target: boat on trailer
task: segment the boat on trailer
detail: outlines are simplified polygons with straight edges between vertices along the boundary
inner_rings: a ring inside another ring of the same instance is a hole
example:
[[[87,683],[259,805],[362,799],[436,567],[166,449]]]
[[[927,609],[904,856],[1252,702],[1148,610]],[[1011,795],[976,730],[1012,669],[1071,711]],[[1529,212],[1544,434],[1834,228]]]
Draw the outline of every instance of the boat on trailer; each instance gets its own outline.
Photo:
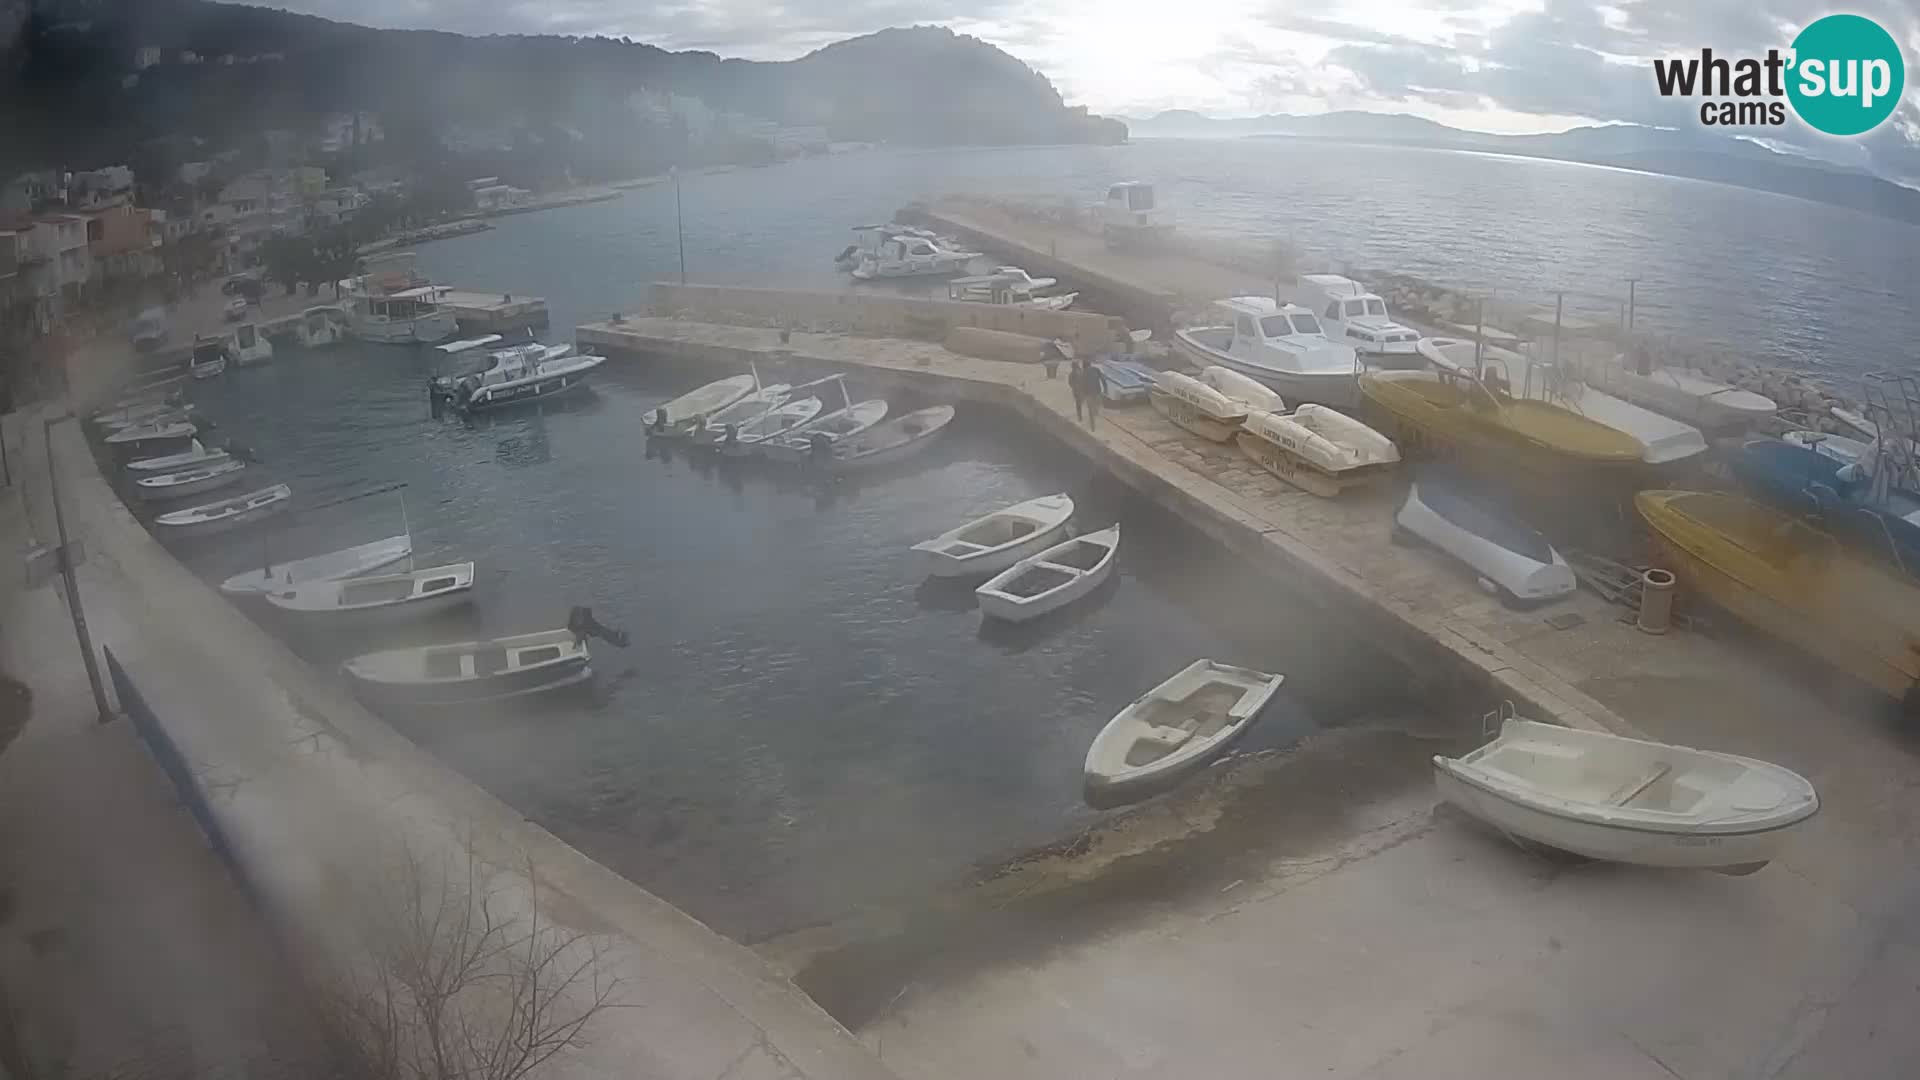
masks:
[[[1058,610],[1089,594],[1111,575],[1120,538],[1118,524],[1105,529],[1070,539],[1017,562],[976,589],[979,607],[984,616],[1012,622],[1024,622]]]
[[[1285,677],[1203,659],[1197,660],[1125,707],[1100,731],[1089,748],[1084,765],[1085,796],[1090,805],[1103,806],[1138,800],[1165,790],[1222,755],[1246,731],[1270,703]]]
[[[389,650],[364,654],[346,661],[342,668],[370,698],[394,704],[447,705],[496,700],[549,691],[578,684],[592,677],[587,640],[569,628],[484,640]]]
[[[271,607],[297,615],[349,619],[367,617],[423,617],[439,614],[471,602],[476,565],[469,561],[395,573],[336,580],[310,581],[267,592],[264,597]]]
[[[1074,510],[1073,500],[1064,492],[1035,498],[980,516],[933,539],[912,545],[927,576],[954,577],[994,574],[1050,546],[1066,530]]]

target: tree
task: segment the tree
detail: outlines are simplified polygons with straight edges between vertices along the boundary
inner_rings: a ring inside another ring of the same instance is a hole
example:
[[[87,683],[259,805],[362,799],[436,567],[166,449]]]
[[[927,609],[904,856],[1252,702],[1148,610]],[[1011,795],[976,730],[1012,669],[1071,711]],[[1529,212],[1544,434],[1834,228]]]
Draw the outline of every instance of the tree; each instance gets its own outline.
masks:
[[[289,295],[294,292],[299,282],[316,279],[315,269],[317,261],[313,242],[305,237],[275,234],[268,237],[261,247],[260,254],[269,279],[282,285]]]

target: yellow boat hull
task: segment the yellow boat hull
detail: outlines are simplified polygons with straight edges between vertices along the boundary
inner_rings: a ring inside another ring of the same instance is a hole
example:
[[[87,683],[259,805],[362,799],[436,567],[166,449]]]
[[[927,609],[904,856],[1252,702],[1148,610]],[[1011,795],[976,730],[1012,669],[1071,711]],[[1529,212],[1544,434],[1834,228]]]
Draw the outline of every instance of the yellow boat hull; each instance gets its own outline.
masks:
[[[1498,403],[1467,380],[1447,379],[1425,372],[1364,373],[1359,379],[1361,391],[1380,419],[1395,430],[1385,432],[1402,445],[1459,456],[1468,464],[1502,476],[1529,475],[1540,479],[1564,481],[1570,475],[1600,469],[1625,473],[1642,465],[1645,447],[1631,436],[1550,404],[1526,399]]]
[[[1901,701],[1910,701],[1920,674],[1920,587],[1857,559],[1824,533],[1785,514],[1737,496],[1683,491],[1646,491],[1636,496],[1636,505],[1683,584],[1745,622],[1818,657]]]

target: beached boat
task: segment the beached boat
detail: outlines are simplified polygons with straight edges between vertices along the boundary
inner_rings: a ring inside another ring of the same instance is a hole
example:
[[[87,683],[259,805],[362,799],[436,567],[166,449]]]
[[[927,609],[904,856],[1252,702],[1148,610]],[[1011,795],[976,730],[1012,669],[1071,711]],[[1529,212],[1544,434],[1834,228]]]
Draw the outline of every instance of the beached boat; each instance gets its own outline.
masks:
[[[1286,412],[1287,406],[1282,396],[1256,380],[1219,365],[1212,365],[1202,369],[1197,379],[1224,396],[1245,406],[1248,410],[1281,413]]]
[[[817,454],[830,457],[832,447],[840,441],[861,434],[886,419],[890,405],[882,399],[867,399],[819,416],[799,429],[761,442],[759,446],[760,454],[769,460],[792,464],[803,463]]]
[[[953,421],[956,412],[951,405],[939,405],[921,409],[878,424],[859,434],[832,444],[829,463],[833,469],[847,471],[877,467],[896,462],[926,449]]]
[[[136,492],[142,499],[154,501],[185,497],[219,489],[239,481],[246,467],[245,463],[229,456],[183,469],[142,475],[133,482]]]
[[[368,617],[423,617],[441,613],[471,602],[475,575],[475,563],[463,562],[388,574],[333,580],[305,582],[266,592],[265,599],[270,606],[292,614],[345,619]]]
[[[1302,306],[1277,304],[1272,298],[1252,296],[1217,301],[1214,305],[1222,324],[1176,330],[1175,346],[1195,367],[1223,366],[1259,381],[1292,401],[1351,407],[1360,403],[1355,379],[1362,369],[1355,350],[1347,344],[1329,341],[1314,314]]]
[[[154,519],[162,535],[207,535],[268,518],[287,509],[291,499],[291,491],[287,484],[277,484],[238,496],[163,514]]]
[[[267,592],[310,582],[329,581],[360,576],[410,558],[413,552],[410,534],[402,534],[343,549],[302,558],[274,563],[227,577],[219,586],[223,592],[236,595]]]
[[[1751,439],[1730,457],[1729,469],[1750,495],[1785,512],[1814,521],[1857,554],[1908,575],[1920,575],[1920,495],[1900,490],[1874,491],[1870,478],[1859,468],[1808,448],[1773,439]]]
[[[1100,391],[1104,400],[1117,404],[1131,404],[1147,401],[1157,370],[1146,364],[1116,355],[1092,360],[1089,365],[1100,378]]]
[[[1708,430],[1746,427],[1777,412],[1776,403],[1763,395],[1740,389],[1688,369],[1652,364],[1636,364],[1633,358],[1621,355],[1609,363],[1592,364],[1586,373],[1588,383],[1620,398]]]
[[[137,473],[176,471],[228,459],[231,455],[228,450],[219,448],[208,448],[196,438],[189,440],[187,448],[183,451],[133,459],[126,463],[127,470]]]
[[[1750,758],[1510,718],[1493,741],[1459,758],[1434,756],[1436,786],[1442,798],[1505,834],[1590,858],[1655,867],[1701,869],[1737,874],[1754,872],[1777,856],[1794,831],[1817,812],[1820,802],[1811,782],[1784,767]]]
[[[1284,677],[1201,659],[1194,662],[1123,709],[1102,729],[1089,748],[1084,765],[1085,792],[1088,802],[1102,806],[1157,794],[1223,754],[1252,724],[1278,691]]]
[[[1074,509],[1073,499],[1063,493],[1037,497],[982,516],[931,539],[912,545],[927,576],[952,577],[994,574],[1052,545],[1067,528]]]
[[[1392,441],[1361,422],[1326,407],[1308,404],[1289,415],[1263,411],[1250,411],[1235,441],[1250,458],[1287,482],[1327,498],[1385,476],[1400,456]]]
[[[734,457],[754,457],[759,451],[759,444],[768,439],[776,438],[801,428],[820,415],[825,405],[817,396],[810,396],[804,398],[789,400],[751,420],[727,428],[718,444],[722,453]]]
[[[1029,621],[1061,608],[1089,594],[1110,575],[1117,554],[1119,525],[1068,540],[1019,561],[976,589],[980,611],[986,616],[1013,622]]]
[[[755,391],[757,382],[752,374],[744,374],[714,381],[688,393],[657,406],[647,415],[648,434],[685,435],[704,423],[707,417],[731,405]]]
[[[143,452],[154,450],[159,445],[178,443],[183,448],[190,444],[198,430],[193,423],[185,420],[175,420],[166,422],[136,425],[123,428],[108,434],[103,440],[107,445],[126,448],[144,456],[151,456]]]
[[[346,661],[342,668],[369,697],[396,704],[460,704],[514,697],[572,686],[591,677],[590,656],[586,641],[568,628],[487,640],[389,650],[365,654]]]
[[[1154,408],[1169,420],[1187,431],[1214,442],[1226,442],[1232,439],[1247,414],[1247,407],[1196,379],[1177,372],[1156,372],[1154,385],[1150,393],[1150,400]]]
[[[1321,329],[1330,340],[1351,345],[1367,361],[1384,368],[1417,368],[1420,364],[1416,347],[1420,333],[1392,319],[1384,299],[1347,276],[1332,274],[1303,274],[1298,277],[1293,292],[1294,301],[1317,315]]]
[[[714,443],[723,438],[729,426],[747,423],[784,404],[792,394],[793,388],[790,384],[780,383],[766,386],[745,395],[727,406],[709,414],[702,423],[686,431],[685,436],[695,443]]]
[[[228,362],[227,344],[225,338],[198,336],[188,357],[188,373],[196,380],[214,377],[224,373]]]
[[[1359,378],[1362,391],[1377,412],[1380,423],[1375,425],[1405,450],[1408,438],[1457,451],[1474,468],[1505,478],[1527,478],[1561,489],[1570,476],[1595,469],[1620,470],[1642,466],[1646,448],[1634,437],[1558,406],[1497,393],[1477,379],[1440,372],[1394,370],[1366,373]]]
[[[1911,690],[1920,676],[1920,585],[1848,550],[1828,533],[1789,514],[1736,495],[1678,491],[1647,491],[1636,495],[1636,506],[1674,570],[1691,594],[1709,600],[1749,624],[1818,657],[1911,706],[1917,703]]]
[[[1395,519],[1396,536],[1413,535],[1466,564],[1492,586],[1504,602],[1517,608],[1559,599],[1574,592],[1578,583],[1570,567],[1543,535],[1516,516],[1498,496],[1455,469],[1431,464],[1420,469]]]

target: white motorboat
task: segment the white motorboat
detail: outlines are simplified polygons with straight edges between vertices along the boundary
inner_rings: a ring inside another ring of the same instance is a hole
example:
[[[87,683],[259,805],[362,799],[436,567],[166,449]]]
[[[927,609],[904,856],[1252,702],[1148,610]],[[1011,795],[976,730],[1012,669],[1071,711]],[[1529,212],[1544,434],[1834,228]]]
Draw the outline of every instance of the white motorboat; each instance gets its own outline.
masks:
[[[748,423],[785,403],[792,394],[793,388],[790,384],[778,383],[763,387],[743,396],[727,406],[709,414],[704,423],[691,429],[687,435],[695,443],[714,443],[723,438],[729,426]]]
[[[360,576],[412,557],[411,534],[403,534],[335,551],[298,559],[269,564],[258,569],[235,574],[222,581],[219,589],[230,594],[262,593],[310,582],[330,581]]]
[[[1256,380],[1220,365],[1209,365],[1201,370],[1198,380],[1227,398],[1244,406],[1248,411],[1285,412],[1287,407],[1282,396]]]
[[[228,450],[217,448],[209,449],[196,438],[189,441],[188,448],[184,451],[135,459],[128,462],[125,468],[136,473],[172,471],[204,465],[227,459],[231,456]]]
[[[1335,274],[1305,274],[1299,276],[1293,294],[1296,302],[1317,315],[1322,330],[1330,340],[1349,344],[1362,356],[1385,367],[1400,367],[1418,363],[1416,345],[1421,334],[1391,318],[1384,299],[1350,278]]]
[[[890,231],[869,251],[862,252],[852,270],[853,277],[860,280],[886,279],[922,276],[944,276],[964,273],[969,265],[985,257],[982,253],[949,247],[938,238],[920,233],[896,229]]]
[[[159,444],[179,442],[183,445],[189,444],[198,430],[193,423],[183,420],[175,420],[162,423],[143,424],[126,427],[108,434],[103,441],[108,445],[145,449],[144,444]]]
[[[953,421],[956,412],[951,405],[939,405],[917,410],[878,424],[858,434],[832,444],[830,463],[835,470],[848,471],[877,467],[896,462],[926,449]]]
[[[1349,345],[1328,340],[1314,314],[1300,305],[1281,305],[1267,297],[1238,297],[1214,302],[1215,311],[1225,320],[1224,324],[1176,330],[1175,347],[1196,367],[1220,365],[1255,379],[1293,401],[1355,408],[1360,400],[1357,378],[1362,369],[1356,351]]]
[[[528,344],[488,353],[488,367],[481,371],[438,384],[455,407],[464,411],[479,411],[508,405],[552,398],[582,385],[590,372],[605,362],[605,357],[593,355],[574,355],[572,345]]]
[[[1459,758],[1434,756],[1436,786],[1442,798],[1505,834],[1590,858],[1656,867],[1706,869],[1735,874],[1751,873],[1777,857],[1793,832],[1816,814],[1820,803],[1813,785],[1792,770],[1756,759],[1510,718],[1493,741]]]
[[[753,419],[726,429],[718,445],[725,455],[737,457],[746,457],[756,455],[763,441],[779,437],[803,427],[822,412],[824,404],[817,396],[787,401]]]
[[[974,590],[984,616],[1015,622],[1027,621],[1055,611],[1089,594],[1110,575],[1118,551],[1119,525],[1068,540],[1019,561]]]
[[[346,661],[343,668],[369,696],[393,703],[424,704],[458,704],[515,697],[574,685],[591,677],[590,654],[585,639],[566,628],[488,640],[370,652]]]
[[[658,406],[649,413],[647,424],[650,434],[684,435],[702,424],[708,416],[731,405],[755,391],[756,380],[753,374],[744,374],[715,381]]]
[[[163,535],[207,535],[268,518],[287,509],[290,503],[291,491],[287,484],[277,484],[238,496],[160,515],[154,520]]]
[[[1097,806],[1129,801],[1159,793],[1225,752],[1252,724],[1274,696],[1285,677],[1201,659],[1194,662],[1124,708],[1097,735],[1087,753],[1083,774],[1087,801]]]
[[[1344,491],[1382,476],[1400,457],[1394,442],[1362,422],[1323,406],[1306,404],[1290,415],[1256,411],[1249,413],[1235,439],[1240,447],[1250,458],[1284,480],[1317,495],[1334,498]]]
[[[1781,435],[1782,440],[1791,444],[1815,451],[1843,464],[1850,465],[1859,463],[1872,453],[1872,443],[1844,436],[1807,430],[1792,430]]]
[[[762,442],[759,447],[761,454],[769,460],[791,463],[802,463],[817,454],[830,457],[832,447],[841,441],[858,435],[885,420],[890,405],[882,399],[867,399],[820,416],[799,429]]]
[[[1064,310],[1077,299],[1078,293],[1050,295],[1042,291],[1057,285],[1057,279],[1048,277],[1035,278],[1022,268],[1011,266],[996,267],[992,273],[955,278],[948,282],[948,298],[955,301],[981,303],[994,305],[1031,307],[1042,310]]]
[[[242,323],[234,328],[228,339],[228,353],[233,362],[242,368],[272,361],[274,354],[273,347],[265,335],[261,334],[254,323]]]
[[[390,252],[365,257],[366,272],[341,283],[349,333],[356,338],[379,343],[407,344],[418,343],[433,344],[451,339],[458,331],[456,312],[438,303],[442,291],[416,269],[413,252]]]
[[[188,372],[196,380],[214,377],[224,373],[228,362],[227,345],[225,338],[197,337],[188,360]]]
[[[1458,472],[1438,465],[1422,467],[1396,516],[1395,538],[1418,537],[1471,567],[1509,606],[1527,606],[1558,599],[1574,592],[1578,583],[1570,567],[1542,534],[1513,515],[1497,498]]]
[[[442,613],[471,601],[475,575],[475,563],[464,562],[389,574],[321,581],[309,581],[264,593],[268,604],[280,610],[301,615],[351,617],[422,617]]]
[[[177,403],[157,409],[146,410],[126,418],[120,418],[104,421],[101,426],[110,434],[131,427],[148,426],[162,426],[182,422],[190,422],[198,407],[191,403]]]
[[[976,518],[935,538],[912,545],[926,574],[936,577],[953,577],[994,574],[1052,545],[1067,527],[1075,507],[1072,499],[1064,493],[1038,497]]]
[[[1610,363],[1593,364],[1585,374],[1588,384],[1638,405],[1709,430],[1745,427],[1775,414],[1778,405],[1764,395],[1740,389],[1687,369],[1648,363],[1637,364],[1635,358],[1622,355]]]
[[[293,329],[293,340],[302,348],[322,348],[334,345],[345,339],[349,320],[348,312],[342,307],[330,305],[322,305],[304,309]]]
[[[197,407],[193,404],[180,401],[177,395],[170,395],[164,398],[124,404],[95,412],[91,418],[93,422],[107,429],[112,430],[154,422],[161,417],[180,418],[169,415],[174,413],[191,414]]]
[[[1247,415],[1247,407],[1194,378],[1177,372],[1157,371],[1148,397],[1155,410],[1177,425],[1203,438],[1217,442],[1229,442]]]
[[[216,461],[208,462],[184,469],[141,476],[134,481],[135,491],[145,500],[154,501],[191,496],[225,487],[239,481],[246,466],[244,462],[232,457],[225,457]]]

